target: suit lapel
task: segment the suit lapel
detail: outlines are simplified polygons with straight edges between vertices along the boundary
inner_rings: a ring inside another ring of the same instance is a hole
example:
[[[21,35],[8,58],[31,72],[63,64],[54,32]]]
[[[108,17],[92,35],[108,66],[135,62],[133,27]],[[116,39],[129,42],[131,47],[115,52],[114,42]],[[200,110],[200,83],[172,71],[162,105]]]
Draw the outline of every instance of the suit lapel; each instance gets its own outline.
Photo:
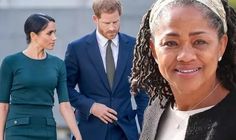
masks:
[[[129,56],[132,51],[132,47],[129,46],[129,41],[121,35],[119,33],[119,49],[117,65],[115,73],[114,81],[114,85],[112,89],[113,93],[114,92],[118,85],[125,70],[128,59],[130,59],[130,57]],[[128,81],[128,76],[127,79]]]
[[[90,59],[93,65],[96,69],[98,73],[99,77],[100,77],[102,82],[109,91],[109,84],[107,79],[107,75],[106,75],[103,63],[100,52],[97,41],[96,36],[96,32],[95,30],[87,40],[88,47],[87,48],[87,52]]]
[[[140,140],[155,140],[156,138],[157,130],[159,123],[160,120],[163,113],[164,113],[165,109],[163,109],[160,105],[159,98],[157,97],[152,103],[151,105],[147,106],[146,110],[145,108],[145,113],[143,123],[143,128],[140,136]],[[165,98],[163,98],[162,103],[164,105],[169,104],[169,100]]]

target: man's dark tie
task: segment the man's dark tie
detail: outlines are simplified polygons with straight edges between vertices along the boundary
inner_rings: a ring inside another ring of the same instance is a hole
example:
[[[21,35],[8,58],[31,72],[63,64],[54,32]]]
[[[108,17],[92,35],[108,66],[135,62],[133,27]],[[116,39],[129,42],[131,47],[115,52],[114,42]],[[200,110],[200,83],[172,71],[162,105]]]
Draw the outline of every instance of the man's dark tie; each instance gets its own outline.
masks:
[[[110,40],[108,40],[108,43],[106,51],[106,66],[107,76],[109,83],[109,84],[112,89],[114,75],[115,71],[115,65],[112,51],[111,46],[112,41]]]

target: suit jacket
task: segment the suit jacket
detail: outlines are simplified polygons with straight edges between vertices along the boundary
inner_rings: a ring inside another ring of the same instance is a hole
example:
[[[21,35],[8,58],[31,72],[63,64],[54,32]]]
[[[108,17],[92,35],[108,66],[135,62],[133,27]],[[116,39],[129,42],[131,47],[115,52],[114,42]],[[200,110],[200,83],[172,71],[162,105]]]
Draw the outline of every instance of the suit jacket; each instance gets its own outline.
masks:
[[[230,92],[223,100],[210,109],[190,116],[184,140],[236,140],[235,127],[236,129],[236,96],[235,92]],[[146,108],[144,117],[144,121],[143,130],[140,137],[140,140],[158,140],[156,136],[157,134],[159,125],[161,120],[166,117],[166,109],[162,108],[161,107],[159,103],[160,103],[158,98],[156,98],[151,105]],[[162,103],[170,105],[169,101],[164,98],[163,102]]]
[[[132,62],[133,56],[133,51],[135,44],[135,39],[125,34],[119,33],[119,51],[117,65],[115,72],[114,80],[112,89],[110,89],[106,73],[103,64],[97,41],[96,36],[96,30],[94,32],[85,36],[80,39],[76,40],[69,44],[66,53],[65,60],[67,71],[67,78],[69,95],[71,104],[77,111],[76,116],[79,123],[79,127],[84,140],[104,140],[108,127],[108,125],[104,123],[98,118],[90,114],[90,108],[94,102],[101,103],[117,111],[118,113],[118,119],[117,123],[122,129],[125,134],[129,140],[138,140],[138,133],[135,121],[135,115],[138,114],[139,123],[142,124],[144,110],[148,102],[148,98],[146,94],[142,92],[135,97],[137,106],[137,111],[133,110],[131,104],[131,99],[129,78],[131,71]],[[79,87],[79,92],[74,88],[77,84]]]

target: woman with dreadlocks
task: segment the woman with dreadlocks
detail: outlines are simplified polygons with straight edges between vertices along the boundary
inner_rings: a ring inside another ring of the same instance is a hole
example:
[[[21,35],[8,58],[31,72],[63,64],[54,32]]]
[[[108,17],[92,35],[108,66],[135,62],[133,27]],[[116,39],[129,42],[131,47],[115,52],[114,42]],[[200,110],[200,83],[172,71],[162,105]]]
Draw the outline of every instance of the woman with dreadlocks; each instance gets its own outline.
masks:
[[[146,108],[143,129],[141,133],[140,140],[236,140],[236,135],[235,131],[236,125],[236,30],[236,12],[229,6],[225,0],[157,0],[156,2],[144,17],[137,39],[136,49],[135,49],[131,80],[133,93],[140,89],[147,90],[150,96],[150,102],[148,107]]]

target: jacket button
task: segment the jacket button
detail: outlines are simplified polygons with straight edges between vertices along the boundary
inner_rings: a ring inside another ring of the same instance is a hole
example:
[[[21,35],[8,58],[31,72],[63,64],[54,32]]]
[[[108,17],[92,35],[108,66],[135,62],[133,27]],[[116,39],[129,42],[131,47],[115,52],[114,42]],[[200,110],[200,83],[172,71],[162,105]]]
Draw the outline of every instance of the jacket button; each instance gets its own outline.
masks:
[[[19,123],[15,120],[14,123],[15,124]]]

